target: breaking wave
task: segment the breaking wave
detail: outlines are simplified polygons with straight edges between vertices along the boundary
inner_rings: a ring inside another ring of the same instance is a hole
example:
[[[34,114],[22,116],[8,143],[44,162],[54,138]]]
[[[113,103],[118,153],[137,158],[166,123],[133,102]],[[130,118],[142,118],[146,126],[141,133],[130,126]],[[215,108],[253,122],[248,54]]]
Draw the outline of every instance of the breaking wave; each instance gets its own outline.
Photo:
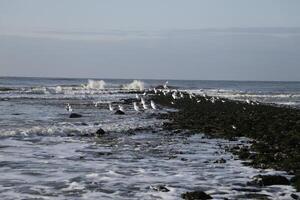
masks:
[[[100,81],[94,80],[88,80],[88,81],[87,85],[84,85],[84,88],[89,89],[93,89],[98,90],[105,89],[105,85],[106,85],[105,81],[101,80]]]
[[[144,84],[145,86],[144,82],[137,80],[135,80],[129,84],[123,85],[123,89],[132,90],[136,90],[143,91],[145,87]]]

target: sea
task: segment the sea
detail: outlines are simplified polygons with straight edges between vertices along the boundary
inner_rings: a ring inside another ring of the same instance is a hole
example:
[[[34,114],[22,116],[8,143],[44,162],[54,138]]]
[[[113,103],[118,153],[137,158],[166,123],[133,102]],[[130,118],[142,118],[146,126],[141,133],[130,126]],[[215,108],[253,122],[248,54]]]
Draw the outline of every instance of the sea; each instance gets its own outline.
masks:
[[[278,174],[291,178],[287,173],[270,169],[254,169],[246,165],[225,149],[231,146],[248,144],[249,139],[241,138],[236,141],[207,138],[204,133],[175,133],[162,129],[163,120],[158,118],[158,114],[175,110],[157,105],[158,109],[152,109],[146,93],[144,97],[148,106],[148,110],[135,111],[132,104],[126,103],[129,98],[139,102],[135,95],[142,96],[144,92],[157,86],[166,84],[171,88],[191,93],[222,97],[240,101],[252,100],[268,104],[300,108],[300,82],[222,81],[172,80],[87,79],[51,78],[0,77],[0,199],[142,199],[180,199],[182,193],[198,190],[204,191],[215,199],[291,199],[290,195],[297,192],[290,186],[275,186],[261,187],[247,184],[258,174]],[[110,103],[115,110],[119,105],[124,107],[125,115],[116,115],[108,107]],[[82,118],[69,118],[70,112],[66,110],[67,103],[71,106],[74,113],[82,114]],[[89,136],[100,128],[108,133],[100,137]],[[215,162],[223,157],[227,163]]]

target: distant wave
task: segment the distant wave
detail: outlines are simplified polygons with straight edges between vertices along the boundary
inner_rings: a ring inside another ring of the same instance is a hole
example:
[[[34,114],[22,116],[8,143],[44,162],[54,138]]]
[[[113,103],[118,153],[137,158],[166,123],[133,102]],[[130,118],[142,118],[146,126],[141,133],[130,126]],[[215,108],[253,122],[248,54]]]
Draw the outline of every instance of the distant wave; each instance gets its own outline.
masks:
[[[97,89],[95,90],[100,89],[105,89],[105,85],[106,85],[105,81],[101,80],[100,81],[94,80],[88,80],[88,81],[87,85],[84,85],[84,88],[89,89]]]
[[[123,85],[123,89],[132,90],[136,90],[143,91],[145,87],[145,86],[144,82],[138,80],[134,80],[133,82],[129,84]]]

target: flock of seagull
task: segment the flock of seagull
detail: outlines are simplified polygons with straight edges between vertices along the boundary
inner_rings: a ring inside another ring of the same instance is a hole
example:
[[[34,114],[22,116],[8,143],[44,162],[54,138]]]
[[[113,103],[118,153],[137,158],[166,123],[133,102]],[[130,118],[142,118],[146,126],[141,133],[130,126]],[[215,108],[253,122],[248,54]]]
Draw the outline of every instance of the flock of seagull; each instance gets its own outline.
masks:
[[[184,98],[184,92],[180,91],[176,89],[172,90],[168,88],[167,83],[168,85],[168,81],[163,85],[163,89],[156,89],[158,88],[149,89],[149,92],[153,92],[154,94],[167,96],[167,95],[171,94],[173,101],[172,99],[170,103],[173,105],[175,104],[175,100],[179,99]],[[136,97],[137,101],[133,102],[133,109],[137,112],[144,111],[149,109],[149,105],[147,105],[145,100],[143,96],[147,96],[145,91],[142,95],[136,94]],[[223,103],[227,102],[225,100],[218,97],[209,97],[204,93],[201,95],[203,96],[205,101],[210,101],[214,104],[217,100],[222,102]],[[112,103],[108,103],[108,109],[111,111],[120,111],[125,112],[125,110],[123,106],[119,104],[117,108],[113,107]],[[185,92],[185,94],[187,94],[190,99],[194,99],[195,97],[196,102],[199,103],[201,102],[201,99],[196,98],[195,94],[190,92]],[[155,110],[157,110],[157,106],[153,100],[150,100],[150,109]],[[70,104],[68,102],[65,108],[69,112],[73,112],[73,110]],[[245,103],[253,105],[258,104],[258,102],[253,103],[255,102],[248,100],[250,99],[246,99]],[[95,102],[95,107],[98,107],[99,102]],[[143,108],[140,108],[140,104],[141,106]]]

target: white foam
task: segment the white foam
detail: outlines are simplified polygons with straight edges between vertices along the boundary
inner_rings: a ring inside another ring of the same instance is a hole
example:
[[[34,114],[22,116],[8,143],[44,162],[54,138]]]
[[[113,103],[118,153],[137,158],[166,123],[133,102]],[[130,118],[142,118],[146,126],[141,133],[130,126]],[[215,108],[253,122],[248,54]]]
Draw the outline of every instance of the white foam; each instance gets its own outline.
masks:
[[[101,90],[104,89],[106,84],[105,81],[101,80],[100,81],[94,80],[88,80],[88,82],[86,86],[84,86],[84,88],[89,89]]]
[[[143,91],[145,87],[143,86],[145,85],[144,82],[138,80],[134,80],[133,82],[129,84],[123,85],[123,89],[132,90],[136,90]]]

